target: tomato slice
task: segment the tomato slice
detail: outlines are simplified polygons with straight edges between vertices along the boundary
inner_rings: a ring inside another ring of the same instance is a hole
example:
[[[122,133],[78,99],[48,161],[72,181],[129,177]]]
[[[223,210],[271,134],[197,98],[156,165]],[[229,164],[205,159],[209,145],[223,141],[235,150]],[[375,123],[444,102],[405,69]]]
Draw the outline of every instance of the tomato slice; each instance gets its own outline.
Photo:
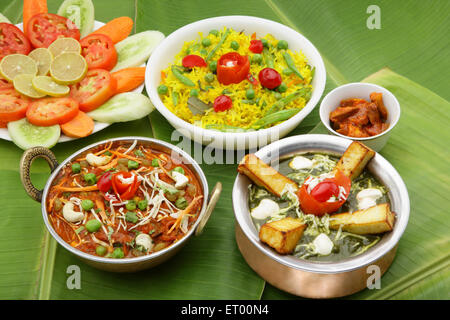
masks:
[[[27,38],[20,29],[13,25],[8,23],[0,23],[0,61],[5,56],[11,54],[15,54],[15,53],[27,55],[31,50],[31,44]]]
[[[50,126],[58,124],[63,124],[73,119],[77,115],[79,111],[78,102],[73,99],[69,98],[44,98],[32,102],[27,111],[26,114],[28,121],[33,124],[39,126]]]
[[[32,17],[28,23],[27,28],[27,34],[33,46],[37,48],[44,47],[46,48],[59,37],[70,37],[79,40],[80,38],[80,31],[72,21],[64,17],[55,14],[47,13],[40,13]]]
[[[19,120],[25,117],[27,109],[31,101],[30,99],[22,95],[12,88],[4,88],[0,90],[0,119],[1,127],[5,127],[8,122],[13,121]]]
[[[9,82],[5,79],[0,77],[0,89],[9,89],[14,88],[13,84]]]
[[[307,214],[313,214],[319,216],[321,216],[327,213],[332,213],[337,211],[345,202],[349,194],[351,186],[351,180],[340,171],[337,171],[334,177],[325,179],[321,182],[308,193],[308,186],[305,184],[302,185],[297,194],[300,202],[300,206],[303,212]],[[339,187],[343,187],[345,191],[345,199],[332,202],[327,202],[331,195],[337,196],[339,193]]]
[[[104,69],[109,71],[116,65],[117,61],[117,52],[115,48],[114,44],[110,37],[102,34],[91,34],[81,40],[80,42],[82,49],[82,54],[85,58],[87,62],[89,69],[98,69],[96,68]]]
[[[207,64],[203,58],[197,55],[186,55],[182,60],[182,64],[185,68],[202,67],[206,67],[207,65]]]
[[[70,97],[78,101],[80,110],[84,112],[89,112],[99,107],[115,94],[115,92],[117,85],[117,81],[107,70],[99,69],[94,69],[88,71],[84,79],[78,83],[71,86]]]
[[[229,52],[220,57],[217,63],[217,78],[220,83],[226,85],[234,83],[236,84],[246,79],[249,73],[250,65],[248,57],[242,56],[236,52]]]

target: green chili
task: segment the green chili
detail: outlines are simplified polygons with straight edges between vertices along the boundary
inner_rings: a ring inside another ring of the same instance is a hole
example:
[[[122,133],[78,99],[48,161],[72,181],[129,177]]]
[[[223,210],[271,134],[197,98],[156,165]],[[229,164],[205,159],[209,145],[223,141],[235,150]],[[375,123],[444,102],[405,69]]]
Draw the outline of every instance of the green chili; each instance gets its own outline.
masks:
[[[177,106],[178,102],[178,98],[179,96],[178,92],[174,91],[172,94],[172,99],[174,106]]]
[[[284,58],[288,67],[299,77],[303,80],[304,79],[303,77],[297,68],[293,59],[289,53],[285,52],[284,51],[283,56]]]
[[[171,69],[172,72],[177,79],[182,83],[187,86],[195,87],[195,83],[183,74],[180,69],[175,66],[172,66]]]
[[[255,122],[252,126],[252,128],[256,129],[260,129],[269,125],[282,121],[284,121],[290,118],[301,110],[302,109],[296,108],[294,109],[290,109],[278,111],[267,115]]]
[[[263,50],[263,55],[265,63],[269,68],[274,68],[274,63],[272,55],[269,51],[269,49],[265,48]]]
[[[221,38],[219,42],[209,53],[206,59],[206,61],[209,61],[214,55],[217,50],[222,46],[229,34],[229,29],[227,28],[225,32]]]

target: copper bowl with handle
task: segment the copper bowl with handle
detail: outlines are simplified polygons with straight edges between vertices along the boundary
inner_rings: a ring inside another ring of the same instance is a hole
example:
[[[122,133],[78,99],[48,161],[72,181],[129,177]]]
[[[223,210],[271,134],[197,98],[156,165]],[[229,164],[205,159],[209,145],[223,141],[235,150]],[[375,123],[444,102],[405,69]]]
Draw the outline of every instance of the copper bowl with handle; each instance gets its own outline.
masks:
[[[222,187],[220,182],[216,184],[209,197],[206,196],[209,192],[207,180],[200,166],[185,152],[179,148],[168,143],[155,139],[143,137],[123,137],[119,138],[110,139],[98,142],[76,151],[61,163],[58,163],[55,156],[49,149],[42,147],[37,147],[26,150],[21,158],[20,167],[20,174],[23,185],[29,196],[35,200],[41,203],[43,219],[47,229],[55,240],[63,247],[86,263],[96,268],[107,271],[116,272],[134,272],[153,267],[158,265],[176,254],[187,242],[193,235],[197,236],[200,235],[208,220],[220,196]],[[139,257],[119,259],[106,258],[88,254],[73,247],[62,239],[53,228],[48,218],[47,208],[45,204],[48,193],[53,181],[64,166],[75,158],[97,146],[111,142],[126,143],[133,143],[134,141],[156,150],[177,155],[178,159],[191,169],[201,185],[204,197],[200,213],[198,218],[185,236],[175,243],[159,251]],[[32,162],[38,158],[42,158],[46,160],[49,165],[52,172],[43,190],[38,190],[32,183],[30,179],[30,170]]]
[[[249,186],[252,182],[244,175],[239,173],[235,181],[232,194],[233,207],[236,220],[236,238],[240,251],[249,265],[263,278],[271,284],[280,289],[295,295],[312,298],[329,298],[345,296],[360,291],[368,286],[373,275],[377,273],[380,277],[389,267],[395,256],[397,245],[408,223],[410,210],[410,203],[407,189],[401,177],[392,165],[377,152],[366,168],[387,188],[390,201],[391,209],[396,215],[395,225],[392,231],[383,235],[379,243],[369,250],[357,256],[334,262],[322,262],[303,260],[290,255],[282,255],[260,241],[258,232],[251,219],[249,207]],[[351,143],[351,140],[329,135],[309,134],[286,138],[273,143],[259,150],[254,154],[267,163],[276,167],[276,163],[281,159],[307,152],[318,152],[342,155]]]

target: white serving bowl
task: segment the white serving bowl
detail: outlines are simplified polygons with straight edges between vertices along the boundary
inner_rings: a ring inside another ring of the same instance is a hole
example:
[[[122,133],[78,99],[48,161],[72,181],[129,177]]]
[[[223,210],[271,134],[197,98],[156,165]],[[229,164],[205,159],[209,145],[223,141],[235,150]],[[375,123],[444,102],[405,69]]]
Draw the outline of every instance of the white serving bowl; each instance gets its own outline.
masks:
[[[327,94],[321,103],[319,112],[321,120],[330,133],[338,136],[356,141],[360,141],[372,149],[378,152],[384,147],[388,140],[391,131],[397,123],[400,117],[400,104],[394,95],[388,90],[375,84],[367,83],[350,83],[336,88]],[[352,98],[358,98],[370,101],[370,94],[373,92],[378,92],[383,94],[383,101],[388,111],[388,115],[387,122],[389,125],[388,129],[377,135],[364,138],[360,138],[348,137],[333,130],[330,124],[330,113],[337,108],[342,100]]]
[[[169,122],[175,129],[192,140],[216,148],[231,150],[239,150],[260,147],[284,137],[298,125],[313,109],[320,99],[325,87],[326,77],[325,67],[322,58],[317,50],[309,40],[294,30],[277,22],[250,16],[222,16],[198,21],[185,26],[170,34],[154,51],[147,64],[145,83],[147,92],[152,102],[158,110]],[[313,91],[310,100],[300,112],[286,121],[271,128],[250,132],[232,133],[222,132],[200,128],[189,123],[176,116],[168,109],[164,105],[157,92],[161,79],[161,71],[173,63],[175,57],[181,50],[185,42],[197,39],[199,31],[207,34],[212,29],[222,30],[225,26],[239,31],[243,30],[246,34],[250,35],[256,32],[260,37],[270,33],[276,38],[288,41],[290,49],[294,51],[302,51],[311,67],[315,67],[315,75],[312,83]]]

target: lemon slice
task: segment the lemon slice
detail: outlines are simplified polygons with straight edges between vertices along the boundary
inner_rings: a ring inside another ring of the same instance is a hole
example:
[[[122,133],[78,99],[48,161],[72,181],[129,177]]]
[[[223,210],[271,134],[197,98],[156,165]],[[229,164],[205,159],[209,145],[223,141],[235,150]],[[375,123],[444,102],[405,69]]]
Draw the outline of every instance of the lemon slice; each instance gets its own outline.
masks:
[[[47,76],[36,76],[32,81],[32,85],[35,90],[40,93],[55,97],[59,97],[67,95],[69,93],[70,89],[67,85],[62,85],[55,82],[51,77]]]
[[[66,85],[76,83],[82,80],[86,74],[88,69],[87,64],[85,60],[80,54],[68,52],[69,53],[63,53],[54,58],[51,64],[50,69],[50,73],[55,82]]]
[[[37,48],[28,54],[28,56],[32,58],[36,63],[38,68],[38,72],[37,75],[46,75],[48,74],[53,57],[52,53],[46,48]]]
[[[47,95],[42,93],[41,93],[35,90],[33,86],[32,85],[32,81],[35,76],[36,75],[28,74],[20,74],[15,77],[13,82],[15,90],[22,94],[32,98],[41,98],[45,96]]]
[[[81,46],[79,42],[73,38],[67,37],[69,38],[59,38],[54,41],[48,48],[48,50],[52,53],[53,57],[57,57],[60,54],[68,52],[72,52],[80,54],[81,52]]]
[[[37,75],[38,69],[36,62],[31,58],[25,55],[19,54],[12,54],[7,56],[6,56],[1,60],[0,65],[0,73],[4,78],[10,82],[12,82],[14,78],[18,75],[22,74],[26,74]]]

